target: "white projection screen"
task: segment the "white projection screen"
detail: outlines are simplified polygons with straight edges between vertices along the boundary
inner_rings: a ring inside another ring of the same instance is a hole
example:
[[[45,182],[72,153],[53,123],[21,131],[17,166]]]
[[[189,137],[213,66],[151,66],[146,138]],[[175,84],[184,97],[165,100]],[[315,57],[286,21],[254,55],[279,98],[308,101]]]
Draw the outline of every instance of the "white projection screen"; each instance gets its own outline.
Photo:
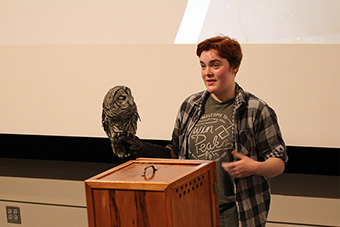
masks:
[[[259,0],[161,0],[128,0],[124,1],[98,0],[80,1],[0,0],[0,107],[0,133],[94,137],[106,137],[101,126],[101,106],[105,93],[114,85],[125,85],[131,88],[141,116],[137,133],[140,138],[169,140],[179,105],[189,94],[205,89],[200,77],[200,67],[195,53],[196,43],[206,38],[221,34],[236,38],[243,47],[244,58],[236,79],[241,86],[267,102],[277,113],[282,132],[287,145],[340,148],[340,0],[277,0],[273,1]]]

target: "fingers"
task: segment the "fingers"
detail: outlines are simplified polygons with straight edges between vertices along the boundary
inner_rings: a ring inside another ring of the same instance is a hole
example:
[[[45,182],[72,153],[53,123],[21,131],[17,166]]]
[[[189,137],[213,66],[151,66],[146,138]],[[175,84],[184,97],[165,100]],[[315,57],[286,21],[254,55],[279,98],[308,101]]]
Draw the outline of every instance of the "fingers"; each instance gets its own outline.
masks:
[[[235,163],[225,162],[222,163],[222,168],[232,176],[234,177],[239,176],[238,169],[237,171],[236,165]]]
[[[225,171],[229,172],[235,169],[237,164],[234,162],[224,162],[222,163],[222,167]]]
[[[222,163],[222,168],[232,176],[236,178],[246,177],[251,175],[255,173],[254,167],[256,163],[256,161],[245,155],[234,150],[232,153],[233,157],[238,160],[237,161],[226,163]]]
[[[241,159],[245,157],[246,157],[246,156],[240,153],[235,150],[230,153],[234,156],[232,157],[235,157],[237,159]]]
[[[248,156],[246,156],[240,153],[235,150],[230,154],[232,154],[234,158],[239,160],[239,161],[231,162],[223,162],[222,164],[222,168],[232,176],[236,178],[238,178],[242,176],[242,175],[239,168],[240,162],[241,164],[240,160],[241,160]]]
[[[229,164],[231,163],[226,162],[222,162],[221,167],[222,165],[222,167],[225,171],[229,172]]]

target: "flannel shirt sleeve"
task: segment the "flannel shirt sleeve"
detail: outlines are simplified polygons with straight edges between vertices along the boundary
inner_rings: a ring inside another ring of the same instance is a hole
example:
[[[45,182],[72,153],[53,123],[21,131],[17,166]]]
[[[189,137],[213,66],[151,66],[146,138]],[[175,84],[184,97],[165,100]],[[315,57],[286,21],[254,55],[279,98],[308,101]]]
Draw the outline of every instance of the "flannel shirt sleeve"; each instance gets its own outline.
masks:
[[[286,146],[282,137],[278,122],[277,116],[272,108],[267,105],[265,105],[260,114],[259,120],[257,125],[256,134],[257,146],[259,154],[260,160],[265,160],[269,158],[280,158],[286,163],[288,159],[286,151]]]

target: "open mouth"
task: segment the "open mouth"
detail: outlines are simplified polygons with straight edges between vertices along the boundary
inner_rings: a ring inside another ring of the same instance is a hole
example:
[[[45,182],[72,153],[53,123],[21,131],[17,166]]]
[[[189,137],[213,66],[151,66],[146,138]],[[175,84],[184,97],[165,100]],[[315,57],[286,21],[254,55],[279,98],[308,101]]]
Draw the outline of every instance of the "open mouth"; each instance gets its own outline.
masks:
[[[215,83],[217,81],[215,80],[208,80],[206,81],[207,85],[211,85]]]

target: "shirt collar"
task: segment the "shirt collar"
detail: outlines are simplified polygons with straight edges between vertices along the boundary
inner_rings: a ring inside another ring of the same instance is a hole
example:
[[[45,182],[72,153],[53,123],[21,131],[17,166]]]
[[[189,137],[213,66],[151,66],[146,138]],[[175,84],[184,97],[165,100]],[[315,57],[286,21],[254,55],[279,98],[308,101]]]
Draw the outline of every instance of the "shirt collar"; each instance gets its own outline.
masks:
[[[240,107],[243,104],[241,103],[245,103],[245,95],[246,95],[244,91],[239,85],[239,84],[235,82],[235,94],[236,92],[235,98],[236,108]],[[194,105],[198,105],[199,106],[203,105],[209,96],[210,94],[206,89],[202,94],[200,98],[196,100],[194,100]]]
[[[239,83],[235,83],[236,85],[235,89],[236,93],[235,100],[235,108],[239,108],[244,102],[245,104],[245,97],[246,93],[244,91],[238,84]]]

